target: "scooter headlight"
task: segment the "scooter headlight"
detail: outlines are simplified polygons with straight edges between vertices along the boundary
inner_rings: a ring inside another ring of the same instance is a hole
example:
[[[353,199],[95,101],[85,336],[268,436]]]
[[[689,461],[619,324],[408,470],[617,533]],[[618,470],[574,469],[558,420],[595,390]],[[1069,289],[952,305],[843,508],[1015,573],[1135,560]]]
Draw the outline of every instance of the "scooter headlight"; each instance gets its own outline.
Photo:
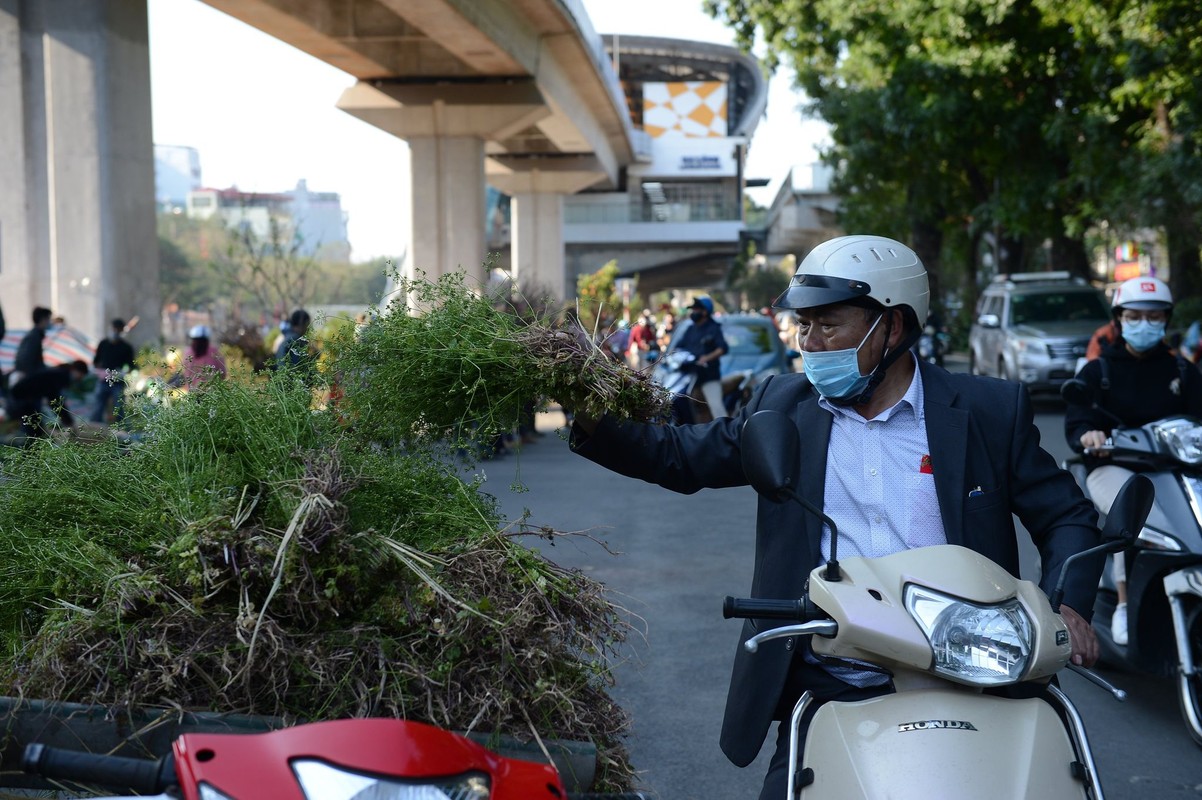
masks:
[[[932,670],[962,683],[985,686],[1017,683],[1026,671],[1033,646],[1032,622],[1017,599],[994,605],[978,605],[915,585],[908,585],[905,590],[905,606],[931,643],[933,658]]]
[[[385,778],[349,771],[318,760],[294,760],[291,765],[306,798],[325,800],[487,800],[490,796],[490,781],[485,773],[471,772],[456,776],[427,779],[406,780]]]
[[[1193,465],[1202,463],[1202,428],[1195,420],[1187,418],[1172,418],[1156,423],[1151,426],[1155,436],[1164,444],[1175,458],[1184,463]]]

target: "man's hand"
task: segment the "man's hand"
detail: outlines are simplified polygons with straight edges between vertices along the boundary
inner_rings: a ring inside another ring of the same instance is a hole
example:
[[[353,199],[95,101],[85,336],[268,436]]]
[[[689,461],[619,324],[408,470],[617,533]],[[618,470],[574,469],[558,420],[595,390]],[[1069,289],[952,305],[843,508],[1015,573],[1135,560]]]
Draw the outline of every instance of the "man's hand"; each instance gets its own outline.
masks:
[[[1098,430],[1091,430],[1081,435],[1080,442],[1083,448],[1096,451],[1089,454],[1099,457],[1108,457],[1110,454],[1106,451],[1097,451],[1097,449],[1102,447],[1106,444],[1107,437],[1106,433]]]
[[[1099,657],[1099,647],[1093,628],[1075,610],[1065,605],[1061,605],[1060,613],[1069,630],[1072,651],[1071,662],[1077,666],[1091,667],[1096,663]]]

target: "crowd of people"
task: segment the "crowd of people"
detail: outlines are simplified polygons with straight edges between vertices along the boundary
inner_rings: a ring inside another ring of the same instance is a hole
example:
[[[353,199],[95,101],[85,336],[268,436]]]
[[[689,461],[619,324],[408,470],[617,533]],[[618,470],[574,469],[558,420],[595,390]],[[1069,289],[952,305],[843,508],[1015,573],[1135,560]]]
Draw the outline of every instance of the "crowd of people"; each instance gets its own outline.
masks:
[[[47,364],[44,343],[49,332],[66,322],[46,307],[38,306],[31,313],[32,326],[20,341],[11,371],[0,376],[0,394],[6,419],[17,423],[25,441],[47,437],[55,424],[72,433],[78,433],[82,418],[95,425],[121,426],[125,420],[129,375],[138,367],[134,347],[125,337],[130,324],[123,318],[112,318],[106,337],[96,345],[90,364],[79,358],[63,364]],[[188,331],[188,341],[165,380],[165,386],[191,392],[208,380],[225,378],[228,369],[209,325],[195,325]],[[297,309],[280,325],[279,334],[265,367],[275,370],[285,368],[303,372],[315,366],[316,350],[308,335],[312,317],[305,309]],[[0,312],[0,338],[7,328]]]
[[[777,329],[801,350],[803,373],[771,376],[756,390],[752,410],[773,409],[790,415],[807,435],[799,490],[838,523],[840,554],[876,557],[918,547],[954,542],[983,554],[1017,576],[1020,569],[1014,516],[1024,524],[1041,555],[1044,591],[1054,587],[1067,560],[1098,542],[1097,512],[1069,474],[1041,446],[1029,397],[1019,384],[946,371],[910,355],[931,310],[927,273],[917,254],[899,242],[877,236],[845,236],[820,244],[802,261],[788,289],[775,301]],[[1138,425],[1176,413],[1202,417],[1202,372],[1172,348],[1166,336],[1175,306],[1168,285],[1146,276],[1121,283],[1112,300],[1113,319],[1101,330],[1078,377],[1094,391],[1089,406],[1069,402],[1064,424],[1068,444],[1088,456],[1087,488],[1092,501],[1104,511],[1132,472],[1108,462],[1102,446],[1116,425]],[[720,744],[730,759],[742,767],[754,760],[773,722],[778,723],[777,742],[760,797],[782,796],[788,763],[786,715],[804,691],[822,702],[873,697],[893,691],[890,676],[849,662],[822,660],[803,642],[751,659],[738,649]],[[740,418],[726,416],[719,398],[711,422],[697,425],[658,425],[576,415],[569,441],[573,451],[609,469],[683,493],[747,484],[740,452]],[[52,310],[39,306],[4,384],[10,417],[20,418],[28,436],[46,436],[44,403],[68,426],[76,424],[63,394],[94,370],[99,377],[92,420],[121,419],[125,377],[136,362],[123,319],[114,319],[90,366],[83,361],[47,366],[42,343],[52,323]],[[643,310],[634,322],[602,320],[603,349],[639,370],[676,348],[693,356],[703,392],[718,380],[718,360],[728,350],[712,298],[700,296],[688,306],[689,326],[679,336],[673,309]],[[834,552],[831,529],[793,507],[761,498],[757,532],[755,597],[798,597],[806,575]],[[1073,663],[1088,666],[1098,660],[1098,645],[1089,621],[1103,563],[1097,559],[1067,576],[1060,612],[1068,628]],[[191,389],[228,371],[207,325],[197,325],[172,384]],[[281,327],[272,369],[307,369],[314,362],[309,313],[297,308]],[[497,437],[493,456],[538,440],[532,398],[513,436]],[[1114,560],[1120,609],[1113,617],[1115,642],[1126,641],[1122,560]]]

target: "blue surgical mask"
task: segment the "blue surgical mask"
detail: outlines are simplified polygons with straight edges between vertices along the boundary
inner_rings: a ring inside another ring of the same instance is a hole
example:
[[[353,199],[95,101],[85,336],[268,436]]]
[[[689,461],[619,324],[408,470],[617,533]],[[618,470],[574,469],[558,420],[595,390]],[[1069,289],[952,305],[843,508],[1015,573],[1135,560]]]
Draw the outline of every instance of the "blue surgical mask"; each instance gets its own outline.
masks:
[[[1153,322],[1145,319],[1137,322],[1122,322],[1122,337],[1132,349],[1141,353],[1150,350],[1164,338],[1166,327],[1166,322]]]
[[[882,317],[878,317],[857,347],[831,351],[803,351],[802,355],[804,371],[813,386],[824,397],[836,400],[851,398],[860,394],[868,384],[871,375],[861,375],[858,362],[858,351],[872,334]]]

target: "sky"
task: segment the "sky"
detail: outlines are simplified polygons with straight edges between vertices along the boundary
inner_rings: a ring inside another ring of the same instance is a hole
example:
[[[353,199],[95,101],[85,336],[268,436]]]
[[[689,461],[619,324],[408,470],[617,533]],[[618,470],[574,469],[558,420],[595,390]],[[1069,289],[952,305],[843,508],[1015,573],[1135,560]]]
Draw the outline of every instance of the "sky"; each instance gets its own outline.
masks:
[[[303,178],[311,191],[340,193],[355,262],[402,253],[408,240],[409,212],[408,146],[402,141],[335,108],[342,91],[354,83],[353,77],[195,0],[149,0],[153,130],[155,144],[192,146],[199,151],[203,185],[214,189],[235,186],[245,191],[272,192],[290,190]],[[767,113],[758,125],[748,155],[746,176],[771,180],[768,187],[749,192],[757,202],[767,205],[791,167],[817,161],[817,148],[825,139],[824,123],[803,119],[798,105],[804,98],[791,88],[792,76],[783,68],[770,80]],[[701,0],[583,0],[593,26],[600,33],[662,35],[666,31],[679,38],[733,45],[733,33],[701,11]]]

